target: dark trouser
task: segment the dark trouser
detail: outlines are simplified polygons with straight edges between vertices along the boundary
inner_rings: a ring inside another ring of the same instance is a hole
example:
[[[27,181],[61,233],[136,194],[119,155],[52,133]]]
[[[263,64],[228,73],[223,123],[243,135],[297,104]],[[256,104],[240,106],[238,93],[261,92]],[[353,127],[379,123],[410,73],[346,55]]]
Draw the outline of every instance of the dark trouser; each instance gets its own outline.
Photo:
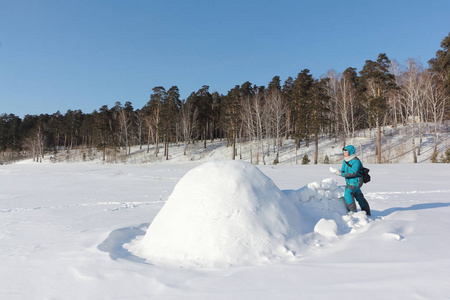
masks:
[[[349,211],[356,212],[357,210],[356,205],[354,200],[355,198],[361,208],[361,210],[365,211],[368,216],[372,215],[371,214],[370,211],[370,207],[361,190],[358,186],[348,185],[346,188],[344,196],[346,204],[347,204],[347,208]]]

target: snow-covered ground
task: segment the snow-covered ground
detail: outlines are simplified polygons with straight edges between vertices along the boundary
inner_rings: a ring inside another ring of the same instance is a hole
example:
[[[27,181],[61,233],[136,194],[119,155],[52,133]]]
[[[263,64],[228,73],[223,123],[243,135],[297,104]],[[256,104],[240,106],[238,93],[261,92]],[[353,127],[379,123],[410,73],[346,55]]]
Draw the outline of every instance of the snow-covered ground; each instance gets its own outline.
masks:
[[[339,190],[329,178],[333,177],[341,186],[344,180],[329,173],[329,165],[297,165],[257,166],[260,171],[275,184],[268,189],[273,192],[276,187],[300,211],[301,223],[287,223],[302,228],[295,228],[298,246],[292,254],[295,259],[269,259],[212,268],[169,265],[148,259],[126,249],[143,238],[148,227],[169,198],[180,179],[202,163],[142,164],[123,164],[107,165],[92,163],[52,164],[24,163],[0,166],[0,299],[261,299],[450,299],[450,256],[448,248],[450,237],[446,230],[450,227],[450,168],[448,164],[425,164],[367,165],[371,170],[372,181],[362,188],[372,208],[372,217],[366,218],[363,212],[350,216],[341,213],[338,206],[330,205],[339,194]],[[267,200],[251,180],[242,184],[252,187],[258,199]],[[164,218],[164,222],[176,224],[182,231],[192,225]],[[276,231],[267,220],[260,218],[262,228],[272,232]],[[201,205],[194,209],[185,208],[187,212],[201,214]],[[191,190],[186,185],[180,188],[188,197]],[[223,168],[224,184],[230,172]],[[219,190],[209,185],[212,195]],[[224,262],[217,255],[215,261]]]
[[[205,149],[202,141],[194,144],[182,144],[170,145],[168,161],[163,155],[164,151],[160,144],[159,156],[155,158],[155,148],[152,144],[147,152],[147,146],[131,146],[131,154],[127,155],[127,150],[123,149],[113,153],[109,153],[106,157],[106,162],[123,163],[154,163],[173,164],[216,160],[231,159],[232,147],[227,145],[227,141],[224,139],[212,141],[208,140]],[[375,130],[367,130],[358,131],[355,138],[345,140],[340,139],[336,140],[323,136],[319,139],[318,156],[318,163],[322,164],[327,160],[332,164],[342,162],[342,147],[346,144],[353,144],[357,150],[357,154],[363,162],[369,164],[377,162],[376,147],[376,135]],[[413,163],[413,154],[411,147],[410,128],[401,126],[395,129],[388,126],[383,128],[382,145],[382,163]],[[274,163],[276,157],[274,145],[274,140],[264,140],[261,144],[255,141],[237,142],[237,159],[247,161],[257,165],[270,165]],[[295,165],[302,164],[303,155],[307,155],[313,165],[314,147],[311,140],[309,147],[304,146],[306,141],[302,141],[300,148],[296,149],[294,139],[284,139],[280,148],[278,160],[279,164],[288,165]],[[102,153],[94,149],[78,149],[69,151],[60,151],[56,155],[52,152],[44,157],[44,161],[53,162],[97,162],[101,163],[103,158]],[[434,143],[433,126],[428,123],[420,144],[420,153],[417,157],[418,163],[429,163],[434,150]],[[438,160],[450,146],[450,122],[442,126],[437,144]],[[415,138],[416,153],[419,153],[419,138]]]

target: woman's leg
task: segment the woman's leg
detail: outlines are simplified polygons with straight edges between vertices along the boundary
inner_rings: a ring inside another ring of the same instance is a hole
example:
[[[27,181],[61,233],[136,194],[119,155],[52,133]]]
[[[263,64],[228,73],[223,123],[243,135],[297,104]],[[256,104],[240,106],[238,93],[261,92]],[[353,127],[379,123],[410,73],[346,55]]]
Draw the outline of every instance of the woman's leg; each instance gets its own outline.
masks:
[[[354,186],[352,194],[360,206],[361,208],[361,210],[365,211],[368,216],[371,216],[370,207],[362,192],[360,188]]]
[[[348,210],[352,212],[357,212],[357,210],[355,202],[352,195],[353,191],[353,188],[355,188],[355,186],[347,186],[347,188],[345,190],[344,196],[347,207]]]

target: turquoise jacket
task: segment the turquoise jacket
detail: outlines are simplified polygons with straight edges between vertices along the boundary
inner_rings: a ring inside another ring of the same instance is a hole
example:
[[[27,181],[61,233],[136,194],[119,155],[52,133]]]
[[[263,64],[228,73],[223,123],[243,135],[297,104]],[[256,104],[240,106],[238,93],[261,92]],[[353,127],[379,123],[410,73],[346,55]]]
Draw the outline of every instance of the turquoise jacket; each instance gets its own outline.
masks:
[[[348,150],[349,157],[345,158],[342,165],[341,171],[342,175],[346,180],[347,186],[352,185],[352,186],[361,187],[363,183],[362,176],[363,178],[363,166],[361,162],[355,155],[355,148],[353,145],[349,145],[343,148]]]

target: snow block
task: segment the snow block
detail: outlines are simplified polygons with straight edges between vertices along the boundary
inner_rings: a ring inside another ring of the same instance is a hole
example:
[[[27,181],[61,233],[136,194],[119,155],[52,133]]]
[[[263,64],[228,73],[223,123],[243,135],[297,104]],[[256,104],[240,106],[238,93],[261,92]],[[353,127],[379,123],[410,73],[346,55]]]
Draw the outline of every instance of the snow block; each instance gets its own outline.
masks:
[[[345,190],[344,187],[338,185],[337,181],[333,178],[328,178],[320,182],[313,182],[308,184],[300,189],[296,191],[289,191],[289,198],[297,198],[297,200],[301,202],[303,206],[319,209],[327,210],[336,212],[340,214],[346,214],[347,210],[344,203],[340,198],[342,198]]]
[[[337,237],[337,225],[335,221],[333,220],[327,220],[323,218],[319,220],[319,221],[315,226],[313,231],[323,236],[330,237]]]

